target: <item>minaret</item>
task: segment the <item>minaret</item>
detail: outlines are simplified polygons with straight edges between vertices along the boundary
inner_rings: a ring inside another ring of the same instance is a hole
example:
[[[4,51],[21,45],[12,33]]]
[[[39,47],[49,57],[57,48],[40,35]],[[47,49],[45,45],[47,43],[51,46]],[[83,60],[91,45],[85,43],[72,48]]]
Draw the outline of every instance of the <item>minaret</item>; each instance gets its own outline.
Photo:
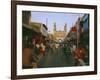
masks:
[[[53,32],[56,32],[56,22],[54,22],[54,27]]]
[[[67,29],[67,24],[65,22],[64,30],[66,33]]]

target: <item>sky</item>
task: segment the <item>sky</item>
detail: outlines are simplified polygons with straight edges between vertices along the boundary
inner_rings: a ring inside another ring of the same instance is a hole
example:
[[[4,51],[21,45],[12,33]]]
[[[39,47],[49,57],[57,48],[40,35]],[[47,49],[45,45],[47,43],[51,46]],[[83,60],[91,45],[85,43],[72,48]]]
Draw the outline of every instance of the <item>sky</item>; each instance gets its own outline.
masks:
[[[31,21],[33,22],[37,22],[45,24],[47,24],[48,30],[48,32],[52,33],[53,32],[54,24],[55,22],[56,24],[56,29],[59,30],[63,31],[64,29],[65,22],[67,25],[67,31],[69,31],[71,27],[75,24],[78,18],[83,16],[85,14],[79,13],[71,13],[57,12],[42,12],[38,11],[40,12],[34,11],[31,12],[31,18],[32,16]]]

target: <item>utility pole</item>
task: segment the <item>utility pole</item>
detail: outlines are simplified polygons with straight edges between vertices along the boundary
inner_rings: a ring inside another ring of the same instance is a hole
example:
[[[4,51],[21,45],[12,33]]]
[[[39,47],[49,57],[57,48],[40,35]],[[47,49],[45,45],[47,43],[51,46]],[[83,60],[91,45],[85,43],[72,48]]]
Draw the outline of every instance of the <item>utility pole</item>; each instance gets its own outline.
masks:
[[[46,28],[48,25],[48,18],[46,18]]]

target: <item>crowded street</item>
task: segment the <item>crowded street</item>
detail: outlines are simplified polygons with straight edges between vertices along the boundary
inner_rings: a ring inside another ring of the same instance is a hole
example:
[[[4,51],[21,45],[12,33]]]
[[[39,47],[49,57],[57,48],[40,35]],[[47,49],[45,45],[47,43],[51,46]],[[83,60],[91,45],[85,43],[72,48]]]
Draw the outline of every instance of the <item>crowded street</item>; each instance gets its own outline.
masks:
[[[62,47],[58,47],[60,48],[50,49],[46,50],[45,56],[43,56],[38,64],[38,67],[44,68],[45,67],[61,67],[74,66],[75,65],[75,61],[72,53],[68,51],[65,53],[64,52],[63,48]]]
[[[82,66],[88,66],[89,64],[89,27],[89,15],[87,14],[76,14],[74,15],[70,13],[65,13],[67,14],[61,13],[56,13],[60,15],[59,16],[55,13],[43,12],[37,12],[23,11],[23,16],[22,21],[23,19],[22,30],[22,37],[23,35],[22,44],[22,48],[23,52],[22,57],[22,65],[23,69],[32,68],[41,68],[58,67],[65,67]],[[45,21],[40,19],[38,19],[38,17],[40,14],[45,17],[46,15]],[[53,16],[55,16],[55,20],[54,22],[54,17],[52,17]],[[73,20],[69,18],[72,17],[73,19]],[[64,16],[61,18],[60,17],[60,16]],[[63,20],[58,20],[61,19],[62,19]],[[51,16],[52,18],[51,20]],[[34,19],[35,18],[37,19]],[[33,21],[30,21],[31,20]],[[72,24],[74,25],[71,25]]]

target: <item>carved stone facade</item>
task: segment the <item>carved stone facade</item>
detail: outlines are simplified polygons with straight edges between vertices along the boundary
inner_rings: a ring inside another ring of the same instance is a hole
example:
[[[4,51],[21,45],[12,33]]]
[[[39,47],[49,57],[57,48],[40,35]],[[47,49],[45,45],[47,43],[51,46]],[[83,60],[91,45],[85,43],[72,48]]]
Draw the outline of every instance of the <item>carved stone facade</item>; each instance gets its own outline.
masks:
[[[59,42],[63,41],[67,34],[67,24],[65,24],[64,29],[63,31],[59,30],[58,32],[56,28],[56,23],[54,23],[54,27],[53,32],[54,41]]]

